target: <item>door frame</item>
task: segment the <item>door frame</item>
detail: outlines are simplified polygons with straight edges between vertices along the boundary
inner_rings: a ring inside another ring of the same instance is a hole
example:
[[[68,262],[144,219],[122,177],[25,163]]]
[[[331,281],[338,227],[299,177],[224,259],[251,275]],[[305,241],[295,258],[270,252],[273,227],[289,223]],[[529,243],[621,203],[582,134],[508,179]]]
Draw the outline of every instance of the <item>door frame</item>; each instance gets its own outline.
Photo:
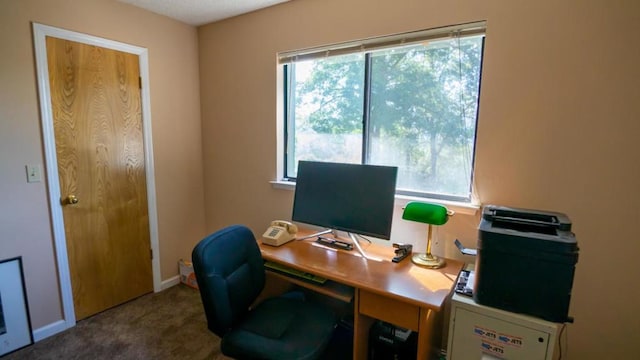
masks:
[[[142,121],[145,161],[145,167],[150,238],[150,244],[153,256],[152,260],[153,282],[154,293],[161,291],[160,262],[158,231],[157,210],[153,156],[149,85],[148,50],[144,48],[33,22],[33,32],[42,127],[48,190],[55,250],[57,263],[64,322],[63,330],[75,326],[76,322],[65,234],[60,192],[54,132],[46,46],[46,36],[92,45],[138,55],[141,80]]]

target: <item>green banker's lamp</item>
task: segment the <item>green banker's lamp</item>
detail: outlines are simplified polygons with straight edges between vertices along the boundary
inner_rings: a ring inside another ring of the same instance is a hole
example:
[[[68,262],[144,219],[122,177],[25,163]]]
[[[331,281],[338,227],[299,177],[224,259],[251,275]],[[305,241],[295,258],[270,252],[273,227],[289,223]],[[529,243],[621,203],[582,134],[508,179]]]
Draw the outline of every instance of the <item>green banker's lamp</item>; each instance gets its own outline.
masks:
[[[421,253],[415,254],[412,258],[413,263],[430,268],[441,268],[446,264],[444,259],[431,254],[432,234],[432,225],[444,225],[454,213],[454,212],[441,205],[418,202],[408,202],[404,209],[402,218],[405,220],[414,221],[428,224],[428,232],[426,253]]]

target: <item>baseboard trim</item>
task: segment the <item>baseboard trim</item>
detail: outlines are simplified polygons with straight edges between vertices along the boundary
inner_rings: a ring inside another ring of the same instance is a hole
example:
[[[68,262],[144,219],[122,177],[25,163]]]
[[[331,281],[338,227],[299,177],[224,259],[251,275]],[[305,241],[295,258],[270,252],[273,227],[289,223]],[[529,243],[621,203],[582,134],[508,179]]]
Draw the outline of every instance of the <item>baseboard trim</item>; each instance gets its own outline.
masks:
[[[180,284],[180,276],[178,275],[168,279],[161,282],[161,290],[165,290],[176,285]]]
[[[33,336],[34,342],[37,342],[66,330],[68,328],[66,322],[63,320],[59,320],[39,328],[33,331]]]

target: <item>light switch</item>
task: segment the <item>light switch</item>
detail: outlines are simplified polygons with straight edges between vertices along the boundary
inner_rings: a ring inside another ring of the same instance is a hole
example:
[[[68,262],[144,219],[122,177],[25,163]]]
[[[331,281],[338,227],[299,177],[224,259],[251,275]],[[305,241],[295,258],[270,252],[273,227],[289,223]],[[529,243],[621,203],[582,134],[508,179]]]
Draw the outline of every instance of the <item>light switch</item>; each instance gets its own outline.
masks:
[[[41,169],[40,165],[26,165],[27,178],[27,182],[30,183],[39,182],[42,180],[41,175]]]

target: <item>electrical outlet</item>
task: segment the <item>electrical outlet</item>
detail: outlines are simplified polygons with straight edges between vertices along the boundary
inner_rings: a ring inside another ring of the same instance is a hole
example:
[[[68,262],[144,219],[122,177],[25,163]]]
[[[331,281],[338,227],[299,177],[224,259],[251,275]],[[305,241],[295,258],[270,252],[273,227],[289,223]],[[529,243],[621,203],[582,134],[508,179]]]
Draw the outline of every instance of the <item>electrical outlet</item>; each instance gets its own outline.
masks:
[[[39,182],[42,180],[41,175],[41,170],[40,165],[26,165],[27,178],[27,182],[30,183]]]

